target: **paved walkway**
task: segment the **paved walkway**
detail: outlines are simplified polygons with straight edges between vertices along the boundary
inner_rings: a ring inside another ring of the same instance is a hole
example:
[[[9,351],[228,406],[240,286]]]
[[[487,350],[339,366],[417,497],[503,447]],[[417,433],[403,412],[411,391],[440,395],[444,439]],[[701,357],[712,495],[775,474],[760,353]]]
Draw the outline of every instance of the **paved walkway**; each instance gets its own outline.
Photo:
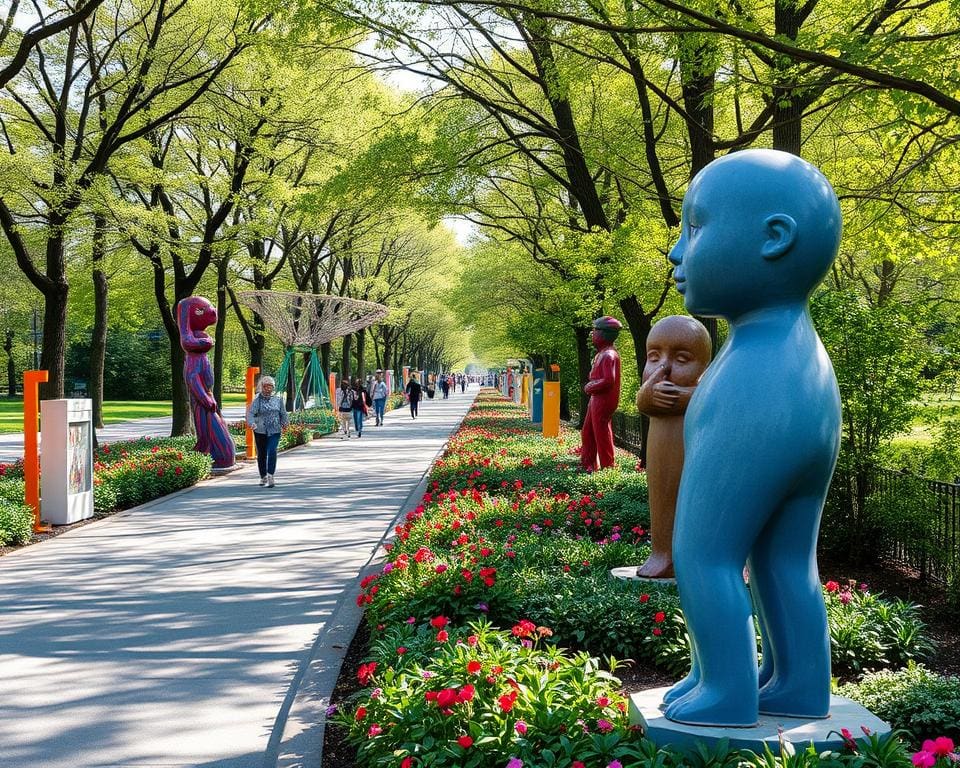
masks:
[[[355,604],[358,574],[370,568],[397,514],[406,510],[425,473],[478,392],[475,387],[464,395],[426,402],[415,422],[404,409],[388,413],[383,428],[367,427],[361,439],[326,438],[279,456],[276,489],[259,488],[255,466],[247,468],[0,558],[0,765],[4,768],[267,768],[320,765],[323,713],[360,614]]]
[[[109,425],[97,430],[98,441],[102,444],[131,439],[143,436],[169,436],[171,431],[172,417],[153,417],[130,420]],[[16,433],[0,433],[0,463],[10,463],[23,457],[23,431]],[[228,422],[243,419],[246,409],[242,406],[228,406],[221,411]]]

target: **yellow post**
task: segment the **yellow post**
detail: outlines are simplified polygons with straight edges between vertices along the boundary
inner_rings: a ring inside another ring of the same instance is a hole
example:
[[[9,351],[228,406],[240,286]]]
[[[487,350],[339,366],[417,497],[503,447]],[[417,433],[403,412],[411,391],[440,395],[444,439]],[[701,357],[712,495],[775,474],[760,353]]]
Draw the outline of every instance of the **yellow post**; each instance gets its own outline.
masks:
[[[33,509],[34,515],[33,531],[38,532],[49,531],[49,527],[41,525],[40,517],[39,470],[39,458],[37,437],[39,408],[39,384],[48,381],[48,370],[29,370],[24,372],[23,397],[24,419],[24,459],[25,503]]]
[[[559,433],[560,409],[560,381],[546,381],[544,384],[542,433],[544,437],[558,437]],[[557,370],[559,367],[551,366]]]
[[[252,366],[247,368],[246,377],[246,406],[248,410],[254,398],[256,378],[261,368]],[[246,459],[252,459],[256,457],[256,448],[253,431],[248,425],[246,429]]]
[[[530,374],[526,372],[522,374],[521,381],[521,398],[520,405],[528,409],[529,403],[529,384]]]

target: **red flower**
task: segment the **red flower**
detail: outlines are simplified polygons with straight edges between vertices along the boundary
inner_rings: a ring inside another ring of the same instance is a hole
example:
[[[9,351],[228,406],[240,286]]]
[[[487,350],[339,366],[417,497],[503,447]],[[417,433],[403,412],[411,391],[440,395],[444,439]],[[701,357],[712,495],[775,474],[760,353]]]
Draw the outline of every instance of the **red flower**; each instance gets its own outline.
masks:
[[[650,599],[650,595],[648,594],[642,594],[639,599],[641,603],[647,603]]]
[[[458,737],[457,741],[460,746],[465,749],[469,748],[473,743],[473,739],[468,735],[463,735]]]
[[[482,669],[482,664],[476,660],[472,660],[467,663],[466,669],[469,674],[478,674]]]
[[[436,640],[438,642],[445,642],[448,640],[449,636],[446,630],[441,630],[437,633]]]
[[[832,580],[826,582],[825,587],[826,591],[832,593],[839,591],[839,586],[838,582]]]
[[[430,623],[434,628],[439,629],[443,628],[449,624],[449,620],[447,617],[440,615],[442,616],[437,616],[431,619]]]
[[[406,653],[408,648],[401,646],[396,649],[396,651],[398,655],[402,655]]]
[[[363,719],[367,713],[367,709],[361,706],[357,710],[355,714],[355,719],[359,721]]]
[[[661,636],[662,634],[662,630],[658,627],[653,629],[653,634],[656,636]]]
[[[511,691],[511,693],[500,696],[498,700],[501,708],[504,712],[509,712],[513,707],[517,697],[517,691]]]
[[[407,756],[401,761],[400,768],[413,768],[413,759],[411,756]]]
[[[359,682],[365,686],[372,678],[377,667],[377,662],[371,662],[366,664],[362,664],[359,669],[357,674]]]
[[[653,619],[655,623],[660,623],[664,622],[666,617],[664,612],[659,611],[654,614]]]
[[[466,684],[461,687],[458,693],[458,701],[462,703],[469,702],[474,698],[475,692],[475,687],[470,684]]]
[[[448,709],[459,702],[458,690],[454,688],[446,688],[439,692],[436,699],[438,707],[442,709]]]
[[[529,637],[536,628],[535,624],[528,620],[524,619],[512,627],[511,631],[514,636],[519,637]]]

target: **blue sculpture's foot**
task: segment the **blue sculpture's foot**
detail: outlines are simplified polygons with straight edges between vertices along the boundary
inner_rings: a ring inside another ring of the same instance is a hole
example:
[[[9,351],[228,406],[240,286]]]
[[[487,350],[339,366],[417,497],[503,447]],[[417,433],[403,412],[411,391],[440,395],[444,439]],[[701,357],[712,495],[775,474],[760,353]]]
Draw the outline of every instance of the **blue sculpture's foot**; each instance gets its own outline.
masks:
[[[775,679],[760,689],[759,708],[761,714],[808,719],[823,719],[829,716],[829,693],[825,696],[822,684],[811,684],[810,680],[780,681]]]
[[[699,676],[692,670],[687,676],[669,689],[663,697],[663,704],[669,704],[680,699],[694,689],[699,683]]]
[[[724,689],[699,685],[682,698],[675,701],[666,708],[665,715],[669,720],[689,725],[729,727],[752,727],[758,724],[757,709],[750,700],[752,697],[743,695],[742,691]]]

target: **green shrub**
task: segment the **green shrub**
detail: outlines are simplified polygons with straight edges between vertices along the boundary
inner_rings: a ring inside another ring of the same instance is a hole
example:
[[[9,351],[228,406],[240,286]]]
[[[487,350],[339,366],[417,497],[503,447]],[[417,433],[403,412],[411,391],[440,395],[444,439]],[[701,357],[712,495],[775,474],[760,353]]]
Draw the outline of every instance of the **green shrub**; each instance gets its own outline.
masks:
[[[132,507],[192,485],[209,474],[212,461],[210,455],[162,446],[157,440],[149,450],[133,452],[125,450],[109,451],[108,456],[118,454],[121,458],[113,458],[109,464],[99,463],[95,465],[94,484],[94,507],[96,512],[101,513]]]
[[[33,510],[24,503],[24,482],[19,479],[0,479],[0,546],[24,544],[31,539],[33,520]]]
[[[837,671],[850,670],[856,672],[884,667],[901,667],[912,661],[921,661],[929,657],[935,649],[920,615],[920,606],[898,599],[887,599],[852,584],[841,586],[835,582],[828,582],[824,589],[832,654],[832,663]]]
[[[960,741],[960,678],[943,676],[930,671],[921,665],[910,663],[906,668],[894,671],[885,670],[865,675],[861,681],[841,686],[837,692],[858,702],[894,727],[908,732],[916,744],[925,739],[944,735]]]

